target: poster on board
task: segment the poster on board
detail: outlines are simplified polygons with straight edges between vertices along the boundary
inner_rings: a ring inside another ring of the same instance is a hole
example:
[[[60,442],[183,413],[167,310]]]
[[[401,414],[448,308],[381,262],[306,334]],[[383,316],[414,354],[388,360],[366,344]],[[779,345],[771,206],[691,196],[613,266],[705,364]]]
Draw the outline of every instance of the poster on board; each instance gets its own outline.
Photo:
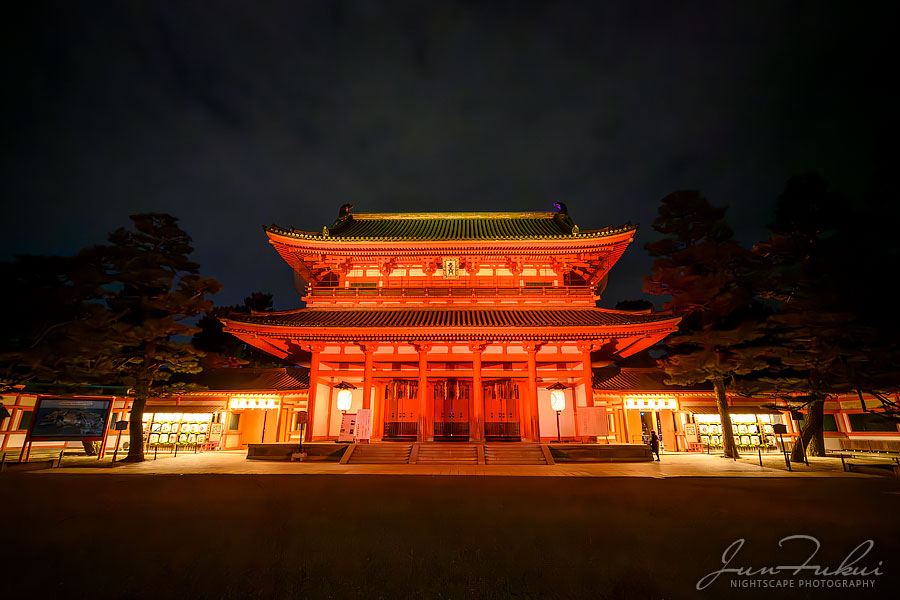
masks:
[[[371,409],[358,409],[356,423],[356,440],[369,440],[371,436]]]
[[[211,423],[209,430],[209,442],[214,443],[220,442],[222,437],[224,428],[224,424],[220,423]]]
[[[71,440],[102,441],[109,417],[112,404],[112,399],[81,399],[39,398],[35,407],[35,412],[28,435],[28,440],[41,441]]]
[[[688,423],[684,425],[685,437],[685,441],[688,443],[698,443],[699,439],[697,429],[697,425],[693,423]]]
[[[344,413],[342,417],[340,433],[338,438],[338,442],[353,442],[354,440],[356,425],[356,414]]]

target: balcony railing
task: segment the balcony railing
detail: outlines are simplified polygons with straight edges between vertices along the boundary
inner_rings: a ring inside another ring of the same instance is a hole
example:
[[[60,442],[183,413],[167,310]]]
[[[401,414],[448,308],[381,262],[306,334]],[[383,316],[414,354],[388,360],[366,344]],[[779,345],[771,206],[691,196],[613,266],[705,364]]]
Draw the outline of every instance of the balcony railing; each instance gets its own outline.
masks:
[[[593,290],[589,287],[582,286],[578,287],[427,287],[410,287],[398,288],[394,287],[372,288],[315,287],[308,290],[308,296],[316,298],[409,298],[432,297],[437,298],[454,297],[478,297],[515,296],[538,297],[591,296]]]

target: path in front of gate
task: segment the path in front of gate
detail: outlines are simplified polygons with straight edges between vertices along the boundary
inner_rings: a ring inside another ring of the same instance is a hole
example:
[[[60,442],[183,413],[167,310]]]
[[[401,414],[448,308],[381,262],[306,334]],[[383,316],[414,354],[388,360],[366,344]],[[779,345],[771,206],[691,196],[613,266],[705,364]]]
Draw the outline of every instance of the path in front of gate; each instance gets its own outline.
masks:
[[[720,456],[694,453],[664,453],[661,461],[629,463],[588,463],[544,465],[341,464],[330,462],[295,462],[248,460],[245,451],[220,451],[194,454],[166,455],[140,463],[117,463],[113,467],[107,459],[101,462],[85,457],[65,457],[61,468],[29,472],[35,476],[42,475],[85,473],[126,475],[183,474],[218,474],[375,475],[498,476],[605,477],[643,477],[656,479],[679,477],[843,477],[863,478],[879,476],[863,473],[841,471],[840,458],[813,458],[809,465],[794,465],[792,472],[787,471],[781,455],[763,456],[763,466],[759,466],[756,455],[735,461]]]

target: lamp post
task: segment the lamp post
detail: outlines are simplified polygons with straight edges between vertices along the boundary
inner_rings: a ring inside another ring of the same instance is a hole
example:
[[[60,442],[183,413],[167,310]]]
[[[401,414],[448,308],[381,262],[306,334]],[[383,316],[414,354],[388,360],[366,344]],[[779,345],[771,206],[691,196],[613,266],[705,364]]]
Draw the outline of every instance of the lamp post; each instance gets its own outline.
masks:
[[[547,388],[550,390],[550,402],[552,410],[556,411],[557,431],[557,441],[561,443],[560,426],[559,418],[561,411],[565,410],[566,401],[565,398],[565,391],[569,387],[559,382],[557,382]]]

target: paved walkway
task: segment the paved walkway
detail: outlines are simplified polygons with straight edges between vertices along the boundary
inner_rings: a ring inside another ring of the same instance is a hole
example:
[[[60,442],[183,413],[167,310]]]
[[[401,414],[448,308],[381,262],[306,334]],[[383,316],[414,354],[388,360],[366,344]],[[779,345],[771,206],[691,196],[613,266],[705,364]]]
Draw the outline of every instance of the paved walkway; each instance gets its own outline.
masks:
[[[87,473],[104,473],[121,475],[186,474],[251,474],[342,475],[365,474],[415,475],[601,477],[644,477],[648,478],[703,477],[840,477],[864,478],[880,476],[856,472],[850,473],[842,472],[840,458],[812,458],[809,466],[792,464],[793,470],[788,472],[782,455],[764,456],[761,467],[755,454],[735,461],[720,456],[694,453],[663,453],[661,461],[634,463],[591,463],[544,465],[438,465],[342,464],[330,462],[294,462],[247,460],[245,451],[220,451],[200,453],[183,453],[176,456],[159,454],[156,460],[150,459],[142,463],[117,463],[113,466],[108,457],[101,461],[91,457],[65,456],[61,468],[29,472],[36,475]]]

